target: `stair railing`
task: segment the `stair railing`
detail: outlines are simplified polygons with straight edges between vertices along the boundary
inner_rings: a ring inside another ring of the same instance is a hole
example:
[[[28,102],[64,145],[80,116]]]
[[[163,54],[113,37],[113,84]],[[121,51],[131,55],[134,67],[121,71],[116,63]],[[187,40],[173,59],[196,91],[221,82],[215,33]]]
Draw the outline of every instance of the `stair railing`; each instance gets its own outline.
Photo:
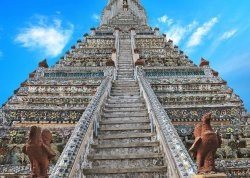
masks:
[[[92,142],[93,144],[93,137],[98,135],[99,122],[101,115],[101,111],[105,100],[110,93],[111,88],[112,84],[112,76],[107,76],[102,82],[97,91],[95,95],[87,107],[85,111],[75,127],[75,128],[61,155],[56,164],[51,174],[50,178],[75,178],[84,177],[84,172],[83,174],[82,169],[87,167],[90,165],[87,161],[87,156],[89,153],[89,147]]]
[[[140,88],[141,96],[143,96],[145,100],[151,122],[151,130],[154,131],[154,128],[157,134],[157,138],[158,138],[162,146],[162,148],[165,154],[165,158],[168,168],[168,177],[175,178],[189,178],[197,172],[197,168],[186,149],[180,138],[169,117],[160,103],[150,85],[144,77],[143,73],[143,69],[141,67],[137,67],[135,76],[139,84]]]
[[[118,62],[120,54],[120,40],[119,29],[116,29],[115,32],[115,41],[116,55],[115,67],[114,74],[114,80],[118,79],[117,78],[118,64]]]

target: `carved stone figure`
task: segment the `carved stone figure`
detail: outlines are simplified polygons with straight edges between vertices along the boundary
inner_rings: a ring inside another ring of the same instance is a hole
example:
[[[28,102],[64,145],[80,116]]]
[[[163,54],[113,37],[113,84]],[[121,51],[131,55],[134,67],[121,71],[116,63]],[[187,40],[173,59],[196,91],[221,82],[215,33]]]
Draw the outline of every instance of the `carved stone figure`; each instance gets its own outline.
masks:
[[[50,159],[51,159],[55,156],[55,152],[51,149],[50,144],[52,140],[52,135],[49,130],[45,129],[46,130],[41,131],[41,128],[36,126],[32,126],[30,129],[29,137],[28,141],[25,146],[24,146],[22,151],[27,155],[28,155],[31,165],[32,174],[29,178],[48,178],[48,168]]]
[[[193,153],[196,158],[197,161],[198,173],[203,173],[216,172],[215,165],[215,155],[217,148],[219,148],[221,144],[221,137],[215,132],[213,130],[211,126],[212,113],[207,113],[203,115],[202,119],[202,123],[197,125],[194,130],[194,134],[195,140],[189,151]]]

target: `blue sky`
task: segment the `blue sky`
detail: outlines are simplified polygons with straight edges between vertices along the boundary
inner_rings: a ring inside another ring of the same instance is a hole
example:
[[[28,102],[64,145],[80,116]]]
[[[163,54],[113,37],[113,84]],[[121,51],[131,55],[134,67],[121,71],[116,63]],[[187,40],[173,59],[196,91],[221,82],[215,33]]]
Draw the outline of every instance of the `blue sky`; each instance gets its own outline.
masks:
[[[161,32],[167,34],[167,38],[171,38],[189,57],[194,63],[199,64],[200,58],[203,57],[210,61],[210,66],[217,71],[219,71],[221,77],[227,81],[229,86],[241,97],[248,111],[250,111],[250,99],[249,95],[250,87],[250,15],[249,10],[250,4],[250,0],[154,0],[141,0],[147,12],[150,26],[160,28]],[[81,38],[85,32],[89,33],[89,28],[99,26],[99,15],[101,14],[103,7],[107,4],[107,0],[76,0],[72,1],[66,0],[27,0],[23,1],[19,0],[1,0],[0,5],[0,104],[4,103],[12,95],[14,90],[18,88],[22,82],[28,78],[28,74],[37,69],[38,62],[46,57],[50,66],[54,65],[64,53]]]

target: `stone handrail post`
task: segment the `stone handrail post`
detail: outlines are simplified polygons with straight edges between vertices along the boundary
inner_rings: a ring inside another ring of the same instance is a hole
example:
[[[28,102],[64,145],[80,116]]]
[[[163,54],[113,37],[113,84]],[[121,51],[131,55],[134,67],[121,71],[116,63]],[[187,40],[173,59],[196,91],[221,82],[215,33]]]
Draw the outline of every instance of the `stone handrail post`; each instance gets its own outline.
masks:
[[[85,111],[75,127],[74,131],[72,132],[71,136],[64,149],[53,170],[51,174],[50,178],[68,177],[73,178],[84,177],[82,170],[83,168],[88,166],[87,157],[89,150],[90,145],[93,141],[93,137],[97,135],[99,126],[99,121],[101,117],[100,115],[104,102],[109,94],[111,89],[112,83],[112,76],[107,76],[98,88],[96,94],[91,101],[87,107]]]
[[[131,46],[133,61],[133,65],[135,65],[135,63],[139,58],[139,54],[135,52],[136,47],[135,38],[136,33],[134,29],[131,29]]]
[[[138,67],[136,70],[137,74],[135,75],[139,84],[142,95],[145,99],[151,121],[151,128],[156,131],[157,137],[161,143],[163,150],[165,154],[165,159],[168,164],[168,177],[175,178],[189,178],[197,172],[197,168],[195,164],[191,158],[184,145],[179,137],[177,132],[173,125],[172,125],[171,121],[169,117],[160,103],[148,82],[144,77],[142,68]]]
[[[119,29],[116,29],[115,32],[115,47],[116,51],[115,62],[114,60],[115,64],[114,78],[116,81],[117,77],[118,63],[120,52],[120,44],[119,37],[120,39],[119,34]]]

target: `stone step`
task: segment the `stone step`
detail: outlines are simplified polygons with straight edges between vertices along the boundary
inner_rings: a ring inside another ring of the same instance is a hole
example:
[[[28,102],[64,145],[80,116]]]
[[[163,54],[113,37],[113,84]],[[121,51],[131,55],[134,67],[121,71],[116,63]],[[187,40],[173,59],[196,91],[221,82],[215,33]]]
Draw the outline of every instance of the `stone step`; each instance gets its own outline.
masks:
[[[111,98],[106,101],[111,104],[127,103],[134,104],[143,102],[143,99],[141,98],[133,98],[129,99],[123,98],[125,99],[119,98]]]
[[[100,125],[117,124],[129,124],[144,123],[148,123],[150,122],[148,118],[146,117],[141,117],[137,118],[115,118],[103,119],[100,121]]]
[[[118,63],[118,67],[127,67],[129,70],[132,66],[133,68],[132,62],[130,61],[119,61]]]
[[[137,102],[135,106],[133,105],[130,104],[132,103],[107,103],[105,104],[105,108],[111,108],[115,109],[126,108],[131,108],[135,107],[138,108],[144,108],[145,106],[145,104],[141,102]]]
[[[126,84],[113,84],[112,89],[111,87],[112,91],[119,91],[117,92],[122,91],[139,91],[140,89],[138,85],[136,84],[129,84],[129,82],[126,86]]]
[[[98,155],[94,158],[96,159],[91,159],[93,157],[90,157],[90,159],[92,162],[93,169],[94,168],[104,168],[109,169],[124,168],[143,167],[163,166],[164,166],[163,157],[163,155],[162,154],[158,154],[158,156],[156,152],[156,154],[141,154],[135,155],[129,154],[119,155],[119,154],[112,156],[114,155]]]
[[[118,123],[110,122],[107,124],[102,122],[102,124],[100,124],[100,129],[98,130],[103,131],[136,131],[138,132],[139,130],[143,130],[143,132],[150,130],[150,126],[149,124],[150,124],[149,120],[146,122],[147,121],[143,122],[138,122],[140,121],[134,122],[122,122]]]
[[[123,59],[127,57],[131,57],[132,56],[131,51],[131,49],[123,49],[125,50],[120,50],[119,55],[119,59]]]
[[[126,69],[119,69],[118,71],[118,75],[120,72],[120,74],[133,73],[135,71],[133,69],[129,69],[125,68]]]
[[[142,153],[145,154],[160,153],[161,151],[159,147],[160,146],[143,146],[125,147],[116,147],[102,148],[92,147],[92,145],[91,144],[90,154],[97,154],[108,155],[125,154],[138,154]],[[114,144],[104,144],[107,145],[116,145]]]
[[[133,67],[127,67],[125,68],[119,68],[117,72],[120,73],[124,73],[133,72],[135,71],[131,68]]]
[[[125,65],[132,65],[133,63],[132,62],[132,58],[128,57],[130,58],[119,59],[118,64],[118,65],[122,65],[121,66],[123,65],[127,66]]]
[[[112,96],[107,100],[109,104],[123,104],[121,103],[128,104],[133,104],[131,105],[135,104],[135,105],[139,103],[142,103],[143,101],[144,100],[140,97],[137,98],[137,96],[131,96],[130,100],[129,98],[126,97],[128,96]],[[136,98],[133,98],[134,97]]]
[[[108,118],[113,118],[122,117],[120,118],[127,117],[147,117],[148,115],[148,113],[146,112],[141,112],[143,113],[139,112],[114,112],[112,113],[103,113],[103,117]]]
[[[126,56],[131,56],[131,49],[122,49],[124,50],[120,50],[119,54],[120,52],[120,58],[124,57],[123,58]]]
[[[122,81],[116,80],[112,83],[115,84],[122,85],[126,85],[130,84],[131,85],[138,86],[138,82],[134,80],[130,81],[131,80],[126,81]]]
[[[126,174],[127,173],[143,173],[144,176],[142,177],[149,178],[166,178],[161,176],[160,175],[156,177],[156,174],[167,172],[167,166],[155,166],[153,167],[145,167],[137,168],[139,167],[129,168],[110,169],[105,168],[101,168],[83,169],[84,176],[85,175],[95,174],[99,177],[100,174],[105,174],[103,178],[113,178],[113,176],[115,176],[114,178],[137,178],[141,177],[140,174],[134,174],[136,175]],[[145,173],[154,173],[153,175],[149,174],[151,175],[145,177]],[[92,178],[90,177],[86,176],[88,177],[86,178]],[[127,175],[121,175],[124,174],[125,174]],[[130,176],[128,175],[132,175]],[[106,175],[107,174],[109,175]],[[117,174],[119,175],[116,175]]]
[[[111,126],[107,127],[106,125],[100,125],[102,126],[98,129],[101,131],[129,131],[133,130],[131,131],[138,130],[150,130],[150,126],[148,124],[146,125],[138,126],[134,126],[134,125],[129,127],[125,125],[126,126],[123,126],[119,125],[118,127],[114,127],[117,126],[117,125],[114,126],[113,124],[113,127],[109,127]]]
[[[161,153],[155,153],[151,154],[125,154],[109,155],[97,155],[99,154],[92,155],[88,155],[88,159],[91,160],[116,160],[127,159],[125,160],[130,159],[147,159],[158,158],[162,158],[164,155]]]
[[[123,90],[128,91],[135,91],[136,89],[136,91],[140,90],[139,86],[133,85],[129,87],[125,85],[118,86],[118,84],[116,87],[112,87],[112,91],[122,91],[120,90],[125,91]]]
[[[132,74],[128,74],[130,75],[117,75],[118,79],[121,80],[125,80],[125,81],[129,79],[133,79],[134,77],[134,75]]]
[[[143,120],[149,120],[148,115],[147,117],[143,116],[139,117],[138,116],[134,117],[129,116],[131,117],[123,116],[125,117],[120,118],[122,117],[106,117],[108,118],[103,117],[102,120],[103,121],[109,120],[112,121],[116,122],[114,121],[119,121],[119,123],[121,119],[122,121],[120,122],[124,121],[124,123],[127,122],[129,122],[133,120],[135,122],[140,123],[142,119]]]
[[[132,62],[132,58],[129,57],[129,59],[125,58],[120,59],[118,60],[118,64],[125,64],[125,65],[129,63],[132,64],[134,64]]]
[[[144,109],[146,108],[144,103],[137,103],[136,105],[126,104],[105,104],[105,105],[104,109],[108,111],[108,112],[111,111],[134,111]]]
[[[121,144],[105,144],[99,145],[101,144],[95,144],[91,145],[91,148],[100,149],[115,148],[127,148],[142,147],[155,147],[159,146],[159,142],[144,142],[140,143],[127,143],[123,144],[125,143]]]
[[[117,83],[113,83],[112,88],[113,89],[114,88],[118,89],[125,88],[139,88],[138,84],[133,81],[135,80],[131,80],[129,83],[125,82],[123,84],[123,82],[119,80],[118,81],[117,79]],[[119,81],[119,84],[118,82]]]
[[[123,134],[107,135],[100,135],[99,134],[98,139],[103,140],[118,139],[122,139],[137,138],[151,138],[151,137],[156,135],[153,133],[137,133],[136,135],[133,133],[126,133],[128,134]]]
[[[134,80],[134,75],[133,77],[131,76],[132,77],[127,78],[129,77],[117,77],[117,79],[121,81]]]
[[[138,87],[138,84],[134,81],[136,80],[129,80],[129,82],[125,81],[124,82],[119,80],[117,80],[113,83],[112,88],[113,86],[116,87],[129,87],[127,88],[132,87]]]
[[[117,71],[117,74],[124,74],[122,75],[127,74],[133,74],[135,72],[132,70],[125,69],[121,69]]]
[[[147,112],[147,108],[142,106],[143,105],[139,105],[140,102],[126,102],[126,104],[130,104],[130,107],[124,107],[126,108],[118,107],[114,107],[116,108],[110,107],[116,104],[125,104],[119,100],[112,100],[111,102],[106,104],[104,110],[103,110],[104,112],[102,113],[111,114],[132,114],[132,113],[137,115],[139,113],[143,113],[143,117]],[[126,100],[121,100],[124,101],[125,102]]]
[[[108,100],[109,101],[111,101],[110,104],[114,102],[115,101],[117,103],[122,103],[120,102],[129,103],[140,103],[140,102],[144,103],[144,101],[142,97],[140,96],[140,92],[125,92],[124,90],[124,93],[120,92],[111,92],[110,96]]]
[[[117,108],[122,108],[120,107],[124,105],[126,106],[131,105],[128,107],[132,108],[130,107],[136,107],[141,105],[139,104],[145,104],[143,103],[142,103],[142,99],[138,99],[132,100],[133,99],[129,100],[117,99],[113,99],[111,100],[109,99],[107,104],[109,105],[109,108],[114,105],[117,105],[116,109]]]
[[[115,99],[127,99],[125,98],[129,99],[133,99],[140,98],[140,91],[124,91],[121,90],[117,91],[111,91],[110,94],[111,96],[116,97],[118,97]],[[131,98],[128,97],[132,96],[131,97]]]
[[[134,77],[132,78],[128,78],[127,80],[123,80],[117,79],[116,81],[122,82],[122,81],[126,82],[127,81],[134,82],[135,81]]]
[[[132,66],[131,62],[126,62],[125,64],[125,61],[122,65],[119,61],[118,66],[118,70],[130,70],[130,71],[134,70],[133,65]]]
[[[126,79],[133,78],[134,75],[132,73],[130,74],[118,74],[117,76],[118,78],[122,78]]]
[[[132,56],[131,53],[131,49],[125,49],[119,52],[119,59],[123,59],[127,57],[131,57]]]
[[[128,94],[132,92],[135,93],[140,93],[140,89],[137,87],[133,87],[129,88],[125,87],[120,87],[118,88],[117,86],[116,88],[112,88],[111,91],[113,93],[124,93],[124,94],[128,93]],[[139,95],[138,96],[139,98]]]
[[[126,72],[128,71],[124,72],[119,72],[118,70],[117,75],[118,76],[125,76],[123,77],[128,76],[134,76],[134,73],[132,72]]]
[[[118,62],[123,61],[129,62],[128,61],[132,63],[132,55],[125,53],[120,53],[120,58],[119,56]]]
[[[112,88],[111,92],[116,93],[132,93],[130,92],[136,93],[140,92],[140,90],[137,86],[137,88],[133,87],[135,88],[122,87],[124,88]]]
[[[139,91],[137,92],[123,92],[125,93],[121,92],[111,92],[111,94],[109,95],[114,96],[139,96],[140,92]]]
[[[109,113],[112,112],[120,112],[118,111],[123,112],[133,112],[140,111],[147,112],[147,111],[146,107],[142,108],[135,107],[127,108],[111,108],[113,107],[106,108],[105,106],[104,111],[105,112]]]
[[[129,52],[120,52],[120,55],[118,61],[124,61],[122,60],[126,61],[130,61],[131,63],[132,59],[132,55],[130,54],[127,53]]]
[[[135,78],[133,77],[128,77],[130,78],[126,77],[117,77],[118,80],[122,81],[122,80],[126,81],[129,80],[133,80]]]
[[[128,55],[124,55],[124,56],[119,58],[118,60],[118,64],[123,63],[121,62],[125,63],[128,63],[133,64],[132,61],[132,56]]]
[[[146,116],[148,115],[147,110],[146,108],[141,109],[135,108],[137,109],[133,109],[129,110],[131,109],[119,110],[104,110],[103,114],[106,115],[104,114],[109,115],[111,114],[116,115],[127,115],[127,116],[135,114],[133,115],[138,116]]]
[[[119,72],[118,70],[117,75],[118,76],[122,76],[126,77],[127,76],[134,76],[134,73],[132,72],[127,72],[129,71],[123,72]]]
[[[131,50],[122,50],[124,51],[120,51],[119,54],[119,59],[117,60],[124,59],[130,59],[131,61],[132,57]]]
[[[132,58],[128,57],[129,58],[119,59],[118,64],[118,66],[128,66],[133,67]]]
[[[130,143],[134,143],[138,142],[136,143],[149,142],[156,141],[156,138],[154,137],[138,137],[136,138],[124,138],[114,139],[116,138],[110,139],[99,139],[98,142],[100,144],[119,144]],[[133,133],[133,135],[144,134],[149,134],[147,133]],[[120,132],[119,134],[115,134],[117,135],[121,135]],[[127,132],[126,134],[128,134]]]
[[[107,104],[112,104],[109,106],[113,106],[113,104],[130,104],[131,106],[132,107],[136,107],[138,104],[143,103],[144,105],[144,102],[142,98],[137,95],[131,95],[133,94],[127,95],[121,95],[123,94],[113,95],[111,94],[110,98],[107,100]]]
[[[110,135],[125,134],[136,134],[134,135],[139,134],[145,133],[149,133],[152,131],[149,129],[142,130],[136,129],[138,130],[121,130],[105,131],[100,131],[99,133],[103,135]],[[130,140],[127,142],[134,142],[132,141],[131,140],[131,139],[126,138],[126,140]],[[145,142],[145,140],[141,140],[143,141],[139,141],[141,142]],[[120,139],[122,140],[119,140],[119,142],[123,140],[125,139]],[[116,139],[115,142],[112,143],[115,143],[118,141]]]
[[[137,96],[133,96],[127,95],[129,96],[123,95],[125,96],[111,96],[110,95],[109,100],[115,100],[119,101],[120,100],[124,100],[137,99],[137,100],[142,99],[139,101],[143,102],[143,98],[142,97],[138,95]],[[124,93],[126,94],[125,91]]]
[[[127,63],[124,62],[123,64],[119,63],[118,64],[118,70],[126,70],[124,69],[129,70],[134,70],[133,67],[133,66],[130,61],[130,63],[127,62]]]

